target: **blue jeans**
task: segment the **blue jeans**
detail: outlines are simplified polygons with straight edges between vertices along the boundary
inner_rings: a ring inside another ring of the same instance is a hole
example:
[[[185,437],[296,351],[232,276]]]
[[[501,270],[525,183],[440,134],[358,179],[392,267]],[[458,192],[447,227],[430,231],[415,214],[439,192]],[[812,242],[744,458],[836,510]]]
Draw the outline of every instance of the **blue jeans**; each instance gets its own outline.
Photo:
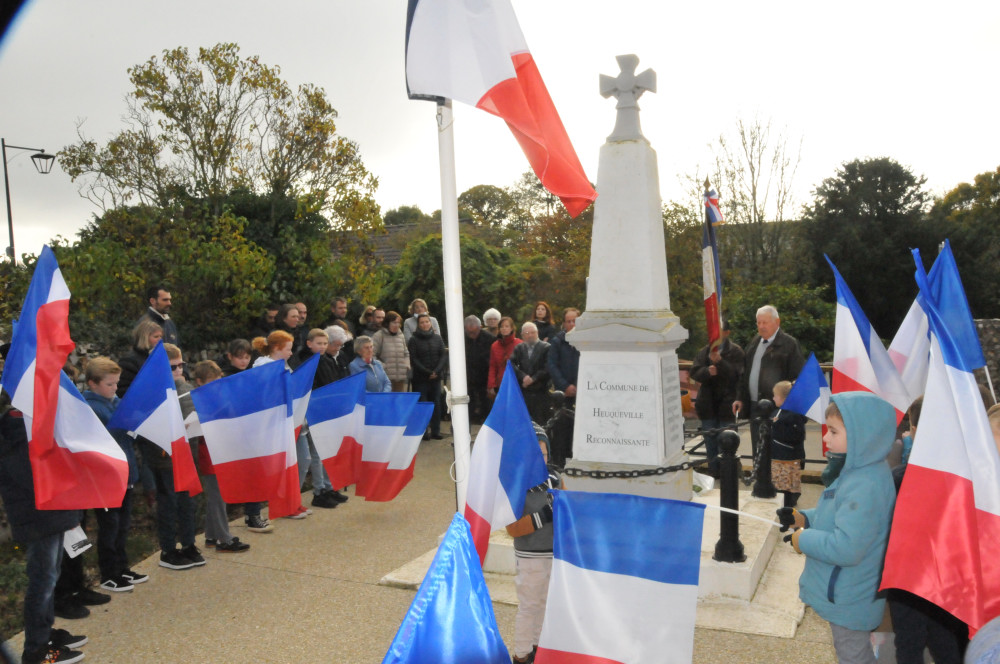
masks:
[[[304,484],[307,473],[311,471],[312,475],[313,493],[318,496],[325,491],[332,491],[332,485],[326,472],[319,454],[308,432],[304,430],[296,440],[296,447],[299,475],[299,483],[301,488]]]
[[[55,619],[54,608],[54,590],[60,571],[60,563],[63,550],[63,533],[59,532],[28,543],[26,547],[26,568],[28,583],[24,598],[24,626],[25,632],[24,653],[29,654],[39,650],[49,643],[51,629]]]
[[[173,481],[173,468],[153,468],[157,494],[157,525],[159,541],[162,551],[175,550],[178,538],[182,548],[193,545],[195,537],[195,503],[188,492],[175,492]]]

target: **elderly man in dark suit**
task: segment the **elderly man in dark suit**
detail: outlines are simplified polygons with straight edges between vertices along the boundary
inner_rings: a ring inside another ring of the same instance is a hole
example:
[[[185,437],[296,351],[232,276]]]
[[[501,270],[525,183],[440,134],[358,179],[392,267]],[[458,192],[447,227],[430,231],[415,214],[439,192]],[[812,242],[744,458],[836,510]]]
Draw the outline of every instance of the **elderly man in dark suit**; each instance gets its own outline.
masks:
[[[549,392],[551,380],[548,364],[549,343],[538,340],[537,326],[529,322],[523,325],[521,331],[522,343],[515,347],[510,363],[514,369],[524,397],[529,414],[534,422],[543,425],[548,421],[550,407]]]
[[[757,311],[756,318],[758,333],[746,349],[744,371],[740,381],[739,398],[732,404],[733,413],[738,416],[742,412],[744,417],[758,417],[757,405],[760,400],[773,400],[773,386],[783,380],[795,381],[805,361],[797,340],[780,330],[780,318],[775,306],[765,305]],[[751,427],[752,452],[756,455],[759,433],[755,427]]]

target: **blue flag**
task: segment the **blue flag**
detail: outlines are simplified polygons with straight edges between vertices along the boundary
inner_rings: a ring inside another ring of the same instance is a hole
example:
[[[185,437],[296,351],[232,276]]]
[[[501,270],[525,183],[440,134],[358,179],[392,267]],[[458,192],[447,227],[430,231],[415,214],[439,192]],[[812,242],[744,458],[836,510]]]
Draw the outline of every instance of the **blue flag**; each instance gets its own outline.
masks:
[[[468,522],[460,515],[456,514],[384,659],[382,664],[429,664],[441,662],[452,662],[466,664],[509,664],[511,658],[501,638],[479,561],[473,546]]]

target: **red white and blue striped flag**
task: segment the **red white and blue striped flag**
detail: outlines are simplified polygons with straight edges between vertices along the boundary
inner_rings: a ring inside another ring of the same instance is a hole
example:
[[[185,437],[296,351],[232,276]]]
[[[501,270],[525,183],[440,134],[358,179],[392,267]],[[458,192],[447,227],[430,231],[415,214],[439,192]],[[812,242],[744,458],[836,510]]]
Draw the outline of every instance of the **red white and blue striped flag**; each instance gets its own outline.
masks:
[[[468,491],[464,515],[469,522],[474,542],[481,562],[485,561],[491,531],[504,527],[518,520],[523,513],[527,490],[547,480],[548,474],[533,426],[517,381],[516,373],[508,362],[494,406],[478,434],[471,454]]]
[[[456,2],[452,0],[408,0],[406,35],[406,78],[410,99],[454,99],[477,107],[505,120],[523,150],[533,170],[545,188],[560,199],[571,217],[576,217],[598,197],[585,173],[524,39],[510,0],[478,0],[474,2]]]
[[[795,381],[791,390],[781,408],[785,410],[800,414],[820,424],[825,426],[825,412],[831,397],[831,390],[823,373],[815,354],[811,353]]]
[[[882,579],[882,588],[900,588],[923,597],[967,623],[971,634],[1000,614],[1000,468],[1000,458],[973,371],[982,365],[982,351],[954,260],[945,259],[938,283],[934,284],[918,269],[919,303],[927,317],[931,338],[929,367],[921,417],[895,509]]]
[[[28,437],[36,504],[39,509],[76,509],[120,507],[127,486],[128,463],[121,449],[62,369],[74,345],[69,332],[68,317],[70,293],[51,248],[44,246],[38,259],[19,319],[15,324],[0,383],[11,399],[12,406],[23,413]]]
[[[722,322],[721,317],[722,282],[715,226],[724,222],[718,206],[718,198],[714,189],[705,192],[704,197],[706,210],[703,228],[702,245],[703,291],[706,320],[709,344],[714,347],[721,341]]]
[[[897,412],[897,423],[901,420],[913,399],[906,389],[898,372],[882,342],[832,261],[825,257],[835,276],[837,304],[832,389],[834,394],[850,391],[865,391],[873,393],[893,405]]]
[[[160,447],[171,459],[173,470],[174,489],[195,495],[202,490],[188,440],[176,389],[169,362],[163,343],[159,342],[139,371],[109,422],[108,429],[118,428],[140,435]]]
[[[554,555],[545,616],[535,661],[539,664],[689,664],[692,660],[700,565],[704,506],[692,502],[613,494],[555,491],[553,505]]]
[[[323,386],[313,391],[307,412],[311,436],[334,488],[339,489],[357,482],[357,477],[360,472],[363,433],[365,420],[366,380],[364,373],[359,373]]]

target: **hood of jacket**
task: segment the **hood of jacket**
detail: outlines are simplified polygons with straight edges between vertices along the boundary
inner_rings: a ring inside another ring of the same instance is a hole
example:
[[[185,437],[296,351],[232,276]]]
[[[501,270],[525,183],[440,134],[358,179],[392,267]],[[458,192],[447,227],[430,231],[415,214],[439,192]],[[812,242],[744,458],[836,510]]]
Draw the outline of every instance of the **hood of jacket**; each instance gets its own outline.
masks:
[[[876,395],[866,392],[846,392],[832,396],[832,401],[837,404],[843,420],[847,437],[847,449],[844,470],[857,468],[884,461],[888,455],[895,439],[896,421],[896,412],[893,406]]]

